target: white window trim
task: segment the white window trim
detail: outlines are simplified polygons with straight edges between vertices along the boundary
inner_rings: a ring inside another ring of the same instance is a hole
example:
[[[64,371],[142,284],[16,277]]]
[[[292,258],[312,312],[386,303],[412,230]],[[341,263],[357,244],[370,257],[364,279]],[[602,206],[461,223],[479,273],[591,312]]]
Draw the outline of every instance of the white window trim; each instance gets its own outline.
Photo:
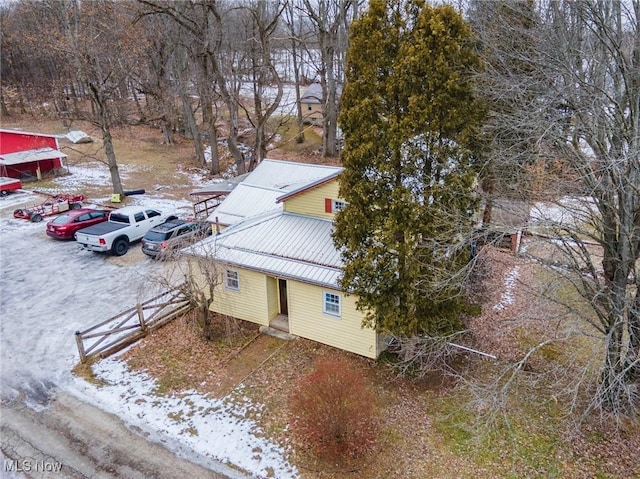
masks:
[[[337,200],[333,199],[332,202],[332,213],[336,213],[340,211],[345,208],[347,204],[345,201],[341,200]],[[340,205],[339,207],[336,205]]]
[[[226,290],[227,289],[234,291],[238,291],[240,290],[239,283],[239,274],[237,270],[227,269],[225,269],[225,280],[224,278]],[[234,286],[230,285],[230,273],[235,275],[235,283],[238,283]]]
[[[324,314],[334,317],[341,318],[342,308],[342,296],[334,292],[328,291],[323,291],[323,310]],[[338,298],[338,303],[328,303],[327,298],[328,294],[337,298]],[[327,304],[337,305],[338,309],[337,314],[336,312],[327,310]]]

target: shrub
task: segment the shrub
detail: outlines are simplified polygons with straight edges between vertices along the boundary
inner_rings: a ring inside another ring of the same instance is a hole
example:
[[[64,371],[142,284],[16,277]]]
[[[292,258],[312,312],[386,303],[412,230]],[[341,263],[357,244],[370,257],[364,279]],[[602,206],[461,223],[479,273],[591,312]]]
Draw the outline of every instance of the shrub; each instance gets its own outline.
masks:
[[[296,438],[311,448],[318,458],[332,462],[345,461],[363,456],[373,448],[377,436],[378,424],[376,413],[375,397],[361,372],[353,369],[345,359],[321,359],[316,362],[315,371],[302,379],[296,390],[292,394],[290,404],[293,420],[291,426]]]

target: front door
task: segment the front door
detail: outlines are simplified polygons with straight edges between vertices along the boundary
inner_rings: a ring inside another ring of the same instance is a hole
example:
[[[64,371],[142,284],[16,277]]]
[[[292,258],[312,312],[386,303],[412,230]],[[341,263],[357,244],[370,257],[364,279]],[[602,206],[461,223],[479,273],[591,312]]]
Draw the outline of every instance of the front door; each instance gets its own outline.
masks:
[[[280,308],[279,313],[284,315],[288,315],[287,285],[287,281],[282,279],[278,279],[279,301]]]

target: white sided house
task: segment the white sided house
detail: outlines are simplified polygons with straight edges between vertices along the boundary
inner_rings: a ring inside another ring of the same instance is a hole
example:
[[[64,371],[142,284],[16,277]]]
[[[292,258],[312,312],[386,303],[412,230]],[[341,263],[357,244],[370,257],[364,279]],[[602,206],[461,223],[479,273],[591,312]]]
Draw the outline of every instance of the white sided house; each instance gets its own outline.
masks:
[[[341,253],[335,248],[331,235],[334,215],[345,203],[338,197],[338,178],[341,168],[269,160],[265,160],[227,198],[212,215],[228,219],[241,218],[218,234],[203,241],[188,250],[194,260],[199,257],[212,258],[217,267],[218,284],[210,307],[212,311],[269,327],[371,358],[376,358],[386,346],[374,329],[362,327],[363,314],[355,309],[356,297],[345,294],[340,288],[339,281],[342,271]],[[235,215],[227,203],[243,184],[259,189],[258,184],[266,182],[261,167],[264,171],[278,180],[281,190],[274,196],[273,180],[261,199],[254,195],[247,198],[253,204],[241,205]],[[198,268],[193,267],[192,275],[200,275]],[[247,214],[249,210],[258,212],[252,216]]]

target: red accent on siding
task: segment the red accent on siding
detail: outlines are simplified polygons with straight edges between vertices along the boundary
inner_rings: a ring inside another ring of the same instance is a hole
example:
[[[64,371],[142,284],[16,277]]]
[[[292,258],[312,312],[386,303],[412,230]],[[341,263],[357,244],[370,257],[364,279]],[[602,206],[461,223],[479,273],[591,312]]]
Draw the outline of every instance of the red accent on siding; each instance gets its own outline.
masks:
[[[325,212],[327,213],[331,213],[332,211],[332,199],[330,198],[325,198]]]

